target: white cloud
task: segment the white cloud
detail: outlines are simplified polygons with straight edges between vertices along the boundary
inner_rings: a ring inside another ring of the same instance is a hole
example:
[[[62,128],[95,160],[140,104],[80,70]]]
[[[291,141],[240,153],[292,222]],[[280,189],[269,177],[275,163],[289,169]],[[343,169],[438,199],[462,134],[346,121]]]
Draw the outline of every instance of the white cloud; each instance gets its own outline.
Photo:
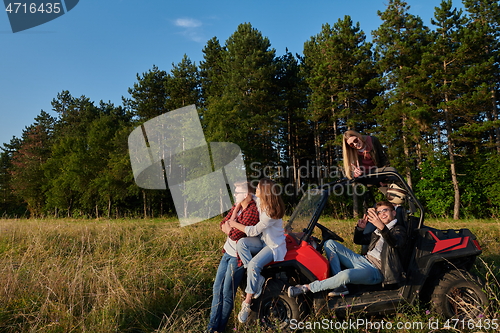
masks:
[[[175,26],[182,28],[183,29],[179,33],[190,40],[200,43],[206,40],[202,36],[202,32],[200,27],[203,25],[201,21],[191,18],[178,18],[173,22]]]
[[[195,19],[187,18],[180,18],[176,20],[175,21],[175,25],[180,27],[189,28],[196,28],[201,26],[202,24],[201,22]]]

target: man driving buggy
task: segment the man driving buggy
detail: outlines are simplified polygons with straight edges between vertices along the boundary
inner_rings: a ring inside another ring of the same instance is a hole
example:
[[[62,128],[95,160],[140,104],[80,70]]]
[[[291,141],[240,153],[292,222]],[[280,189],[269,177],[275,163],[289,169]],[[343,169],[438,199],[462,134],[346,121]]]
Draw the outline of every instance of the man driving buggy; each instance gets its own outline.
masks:
[[[369,244],[367,255],[359,255],[336,241],[328,240],[323,244],[332,272],[331,277],[321,281],[314,281],[309,284],[292,286],[288,287],[288,295],[293,298],[309,291],[314,293],[331,289],[329,296],[347,295],[349,291],[345,285],[350,284],[356,284],[373,285],[381,283],[385,285],[398,284],[402,279],[403,268],[398,254],[399,250],[404,248],[407,238],[406,229],[396,220],[396,212],[393,203],[386,201],[376,203],[375,208],[369,208],[364,217],[358,220],[354,233],[354,244]],[[367,233],[363,232],[368,222],[372,223],[376,228],[373,232]],[[342,266],[346,268],[342,271]]]

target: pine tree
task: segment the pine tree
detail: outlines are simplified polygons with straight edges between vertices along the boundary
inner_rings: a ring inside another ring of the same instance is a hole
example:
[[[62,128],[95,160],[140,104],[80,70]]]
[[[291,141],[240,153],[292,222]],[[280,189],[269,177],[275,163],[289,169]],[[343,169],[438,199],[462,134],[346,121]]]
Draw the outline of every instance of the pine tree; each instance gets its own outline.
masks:
[[[307,115],[306,111],[308,90],[301,64],[300,59],[296,57],[287,50],[286,54],[277,59],[278,71],[279,102],[280,104],[279,109],[282,110],[283,124],[286,124],[277,135],[278,141],[281,147],[282,155],[282,164],[288,168],[282,172],[281,178],[288,177],[288,182],[295,188],[295,193],[299,193],[301,183],[300,167],[303,162],[304,157],[307,157],[308,152],[312,138],[309,126],[307,123]]]
[[[322,32],[305,43],[304,47],[305,65],[307,72],[306,80],[311,91],[309,108],[311,121],[315,124],[316,165],[326,164],[328,160],[337,164],[340,160],[341,153],[338,148],[341,141],[339,134],[357,125],[358,130],[368,127],[371,123],[369,119],[369,112],[371,100],[375,95],[375,91],[369,84],[376,76],[372,57],[371,44],[366,42],[366,37],[359,24],[354,25],[350,17],[346,15],[343,20],[339,20],[331,28],[329,24],[323,25]],[[328,149],[323,152],[321,147]]]
[[[388,146],[391,165],[397,168],[402,174],[406,175],[407,181],[412,187],[412,172],[423,160],[426,150],[425,133],[429,131],[430,111],[427,105],[428,87],[425,76],[422,72],[422,55],[426,47],[430,42],[429,30],[423,23],[420,17],[408,13],[410,7],[403,0],[390,0],[386,10],[377,12],[383,21],[379,28],[373,32],[378,69],[380,77],[380,83],[384,90],[383,94],[376,99],[378,111],[377,121],[381,126],[381,141]]]
[[[206,46],[201,50],[204,54],[204,60],[200,62],[199,69],[200,74],[201,94],[202,101],[201,105],[205,108],[208,106],[210,98],[220,98],[223,92],[222,77],[222,70],[223,57],[225,50],[220,44],[219,40],[215,37],[208,41]]]
[[[168,111],[167,106],[168,93],[166,90],[166,83],[168,76],[166,72],[154,65],[152,69],[141,75],[137,74],[137,83],[134,83],[133,88],[127,89],[132,98],[124,99],[124,103],[139,119],[144,121],[156,117]]]
[[[242,150],[247,163],[256,162],[267,165],[277,163],[279,153],[275,147],[275,135],[281,127],[280,116],[278,109],[276,77],[277,68],[275,60],[275,50],[271,48],[270,41],[249,23],[239,25],[237,29],[226,41],[219,65],[213,64],[211,68],[221,68],[221,74],[219,78],[212,76],[210,82],[221,89],[216,91],[221,95],[204,96],[208,99],[208,105],[202,117],[208,141],[231,142],[238,144]]]
[[[469,140],[463,131],[468,125],[476,122],[478,113],[476,109],[486,95],[485,87],[480,81],[480,73],[484,71],[484,67],[475,61],[474,40],[475,32],[466,28],[467,18],[462,15],[462,11],[452,7],[452,0],[445,0],[437,7],[432,22],[436,27],[436,39],[426,56],[425,61],[432,88],[433,95],[437,102],[435,106],[437,132],[442,134],[440,145],[446,147],[454,193],[453,218],[458,220],[461,206],[458,173],[460,165],[459,157],[463,148],[468,149],[463,145]]]
[[[35,123],[24,130],[22,136],[21,143],[17,150],[12,154],[12,165],[10,169],[11,180],[10,185],[16,195],[25,201],[31,217],[39,217],[43,215],[45,203],[45,188],[46,178],[44,174],[43,166],[50,156],[51,144],[54,126],[54,118],[42,110],[39,116],[35,117]]]
[[[171,74],[167,75],[167,78],[165,82],[165,90],[167,97],[165,104],[165,108],[170,111],[193,104],[198,105],[200,104],[200,82],[198,70],[195,64],[191,61],[187,55],[184,55],[182,61],[176,65],[177,64],[172,64]]]
[[[98,108],[86,97],[75,98],[67,91],[62,91],[52,103],[53,110],[59,114],[54,131],[54,139],[51,149],[51,158],[46,161],[43,166],[44,174],[47,180],[45,187],[47,198],[47,209],[54,210],[56,217],[60,211],[66,211],[67,217],[76,212],[83,214],[91,214],[90,209],[94,205],[86,200],[92,196],[85,193],[93,188],[89,185],[96,175],[93,165],[96,161],[91,155],[91,150],[88,144],[88,133],[94,121],[99,118]]]
[[[12,186],[12,177],[11,173],[12,167],[12,160],[13,154],[22,146],[22,140],[14,136],[9,143],[4,143],[2,147],[0,147],[1,152],[0,153],[0,213],[3,216],[18,216],[22,214],[26,211],[26,206],[22,199],[14,193]]]
[[[484,69],[481,74],[481,78],[488,90],[488,101],[485,101],[485,105],[481,108],[484,119],[479,130],[486,130],[486,134],[491,147],[496,147],[497,154],[500,154],[500,130],[498,104],[500,102],[500,98],[498,82],[500,82],[500,5],[498,0],[464,0],[463,2],[469,15],[469,21],[466,26],[471,36],[467,41],[474,44],[473,50],[477,53],[474,62],[481,65]],[[477,135],[481,137],[484,135]]]

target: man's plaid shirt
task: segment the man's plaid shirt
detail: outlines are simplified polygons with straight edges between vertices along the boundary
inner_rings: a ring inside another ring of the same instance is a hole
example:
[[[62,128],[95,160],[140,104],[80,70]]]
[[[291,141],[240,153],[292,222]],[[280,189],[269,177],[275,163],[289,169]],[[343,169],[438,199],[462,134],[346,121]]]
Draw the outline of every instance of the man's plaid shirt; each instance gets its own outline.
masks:
[[[256,225],[259,221],[259,213],[255,201],[251,200],[246,208],[242,210],[242,211],[236,218],[236,222],[240,223],[246,226],[251,226]],[[243,237],[247,237],[245,233],[235,228],[232,228],[228,236],[232,241],[237,241]],[[223,220],[221,221],[220,226],[231,218],[234,209],[235,209],[236,205],[233,206]]]
[[[256,203],[253,199],[243,211],[235,218],[236,222],[240,223],[246,226],[251,226],[256,225],[259,221],[259,214]],[[246,237],[245,233],[235,228],[232,228],[228,236],[230,239],[237,242],[240,238]],[[234,210],[237,205],[236,203],[230,210],[226,216],[220,224],[220,226],[231,218]],[[241,267],[243,264],[238,254],[237,259],[238,267]],[[222,252],[225,252],[224,248]]]

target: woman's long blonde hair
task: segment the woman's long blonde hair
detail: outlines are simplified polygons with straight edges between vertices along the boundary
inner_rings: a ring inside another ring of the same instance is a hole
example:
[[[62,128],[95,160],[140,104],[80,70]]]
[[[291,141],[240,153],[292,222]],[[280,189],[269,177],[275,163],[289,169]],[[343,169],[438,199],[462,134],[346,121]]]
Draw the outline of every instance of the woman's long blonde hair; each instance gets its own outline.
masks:
[[[283,201],[280,195],[280,191],[277,185],[271,180],[267,178],[264,178],[259,181],[259,190],[260,206],[261,210],[269,215],[273,219],[280,219],[284,216],[285,212],[285,206]]]
[[[376,157],[373,151],[373,148],[371,144],[369,145],[366,139],[366,137],[357,132],[353,130],[349,130],[344,133],[343,138],[343,161],[345,176],[352,180],[352,169],[351,164],[357,165],[358,161],[358,154],[357,149],[350,147],[347,143],[347,141],[350,137],[355,136],[364,143],[365,147],[369,152],[376,165]]]

